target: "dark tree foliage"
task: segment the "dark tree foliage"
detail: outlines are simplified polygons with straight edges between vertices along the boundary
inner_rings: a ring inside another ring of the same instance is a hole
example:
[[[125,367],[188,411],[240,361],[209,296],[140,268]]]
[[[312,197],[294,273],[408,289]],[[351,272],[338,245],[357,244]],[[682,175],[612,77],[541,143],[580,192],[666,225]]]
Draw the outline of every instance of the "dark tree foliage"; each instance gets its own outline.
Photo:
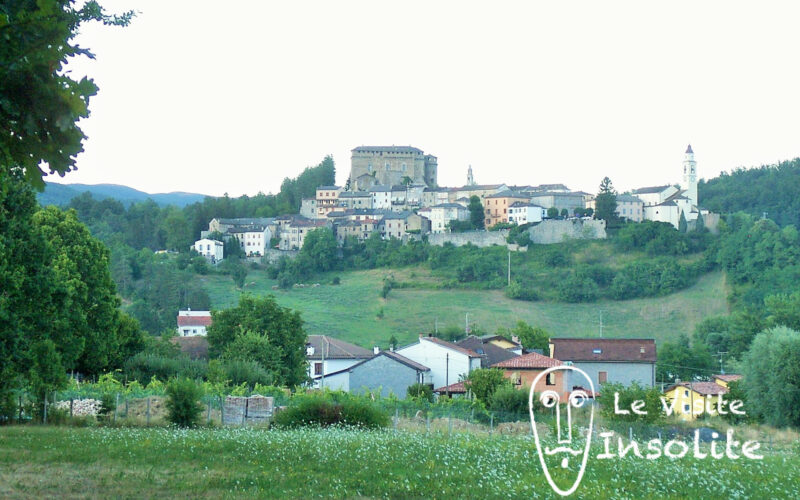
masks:
[[[656,378],[657,382],[674,382],[679,379],[684,381],[702,379],[707,379],[714,366],[714,361],[707,347],[704,343],[696,341],[691,344],[687,335],[682,332],[674,342],[666,342],[659,346]]]
[[[470,201],[467,207],[470,213],[470,220],[473,229],[484,229],[485,220],[484,213],[484,208],[482,202],[478,196],[474,195],[470,197]]]
[[[213,322],[208,329],[208,338],[211,358],[215,358],[226,354],[231,355],[229,349],[236,349],[236,359],[242,360],[242,353],[252,352],[253,334],[266,340],[265,344],[271,346],[271,351],[265,356],[277,361],[263,368],[271,372],[277,385],[295,386],[305,381],[305,350],[306,334],[303,328],[303,322],[298,312],[279,306],[273,296],[255,297],[246,294],[241,296],[237,306],[226,310],[212,312]],[[249,336],[244,340],[239,340],[239,336]],[[244,361],[260,361],[256,359],[248,359]]]
[[[784,161],[777,164],[748,169],[740,168],[707,181],[701,180],[698,185],[698,194],[703,206],[713,212],[725,214],[744,212],[756,217],[761,217],[764,212],[781,227],[791,225],[800,228],[800,199],[797,195],[800,191],[800,157],[789,161]]]
[[[61,175],[75,168],[75,157],[83,150],[82,143],[85,136],[76,123],[89,115],[88,102],[98,89],[91,79],[74,80],[64,67],[69,59],[76,56],[94,57],[90,51],[75,44],[74,38],[83,22],[98,21],[108,25],[127,25],[133,16],[131,11],[116,17],[107,15],[96,1],[89,1],[76,8],[76,2],[69,0],[14,0],[3,3],[0,9],[0,107],[0,167],[21,167],[28,182],[40,189],[44,187],[42,166]]]
[[[617,204],[616,197],[616,192],[611,181],[608,177],[604,177],[601,182],[598,194],[595,199],[595,206],[594,215],[595,219],[601,219],[606,221],[608,227],[616,225],[618,221],[618,217],[616,213]]]
[[[775,427],[783,427],[787,426],[800,427],[800,391],[797,384],[800,379],[800,333],[785,327],[777,327],[758,334],[744,358],[742,383],[747,395],[748,404],[747,412]]]

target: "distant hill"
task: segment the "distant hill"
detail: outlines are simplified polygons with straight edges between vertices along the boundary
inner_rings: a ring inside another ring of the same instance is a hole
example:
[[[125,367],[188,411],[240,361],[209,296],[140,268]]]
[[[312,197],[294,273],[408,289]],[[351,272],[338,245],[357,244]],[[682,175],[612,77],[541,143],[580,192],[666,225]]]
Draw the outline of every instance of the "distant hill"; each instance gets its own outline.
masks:
[[[180,207],[203,201],[206,195],[194,193],[177,192],[152,194],[140,191],[126,186],[111,184],[99,184],[95,185],[81,184],[69,184],[47,183],[44,191],[38,194],[38,202],[44,206],[49,205],[66,206],[71,199],[85,192],[90,192],[95,199],[113,198],[126,205],[151,199],[160,206],[173,205]]]

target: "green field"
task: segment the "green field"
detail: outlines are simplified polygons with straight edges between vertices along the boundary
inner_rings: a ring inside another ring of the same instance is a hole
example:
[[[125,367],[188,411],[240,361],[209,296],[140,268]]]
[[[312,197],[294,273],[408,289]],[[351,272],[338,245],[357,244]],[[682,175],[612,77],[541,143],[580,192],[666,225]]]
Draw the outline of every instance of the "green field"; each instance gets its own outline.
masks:
[[[531,436],[492,436],[463,433],[446,434],[403,431],[346,431],[341,429],[280,431],[253,429],[181,430],[166,428],[74,428],[38,426],[13,426],[0,428],[0,498],[206,498],[210,497],[287,498],[478,498],[558,498],[546,483]],[[596,458],[602,448],[592,447],[585,475],[572,498],[661,498],[666,499],[797,498],[800,481],[800,460],[796,451],[764,452],[764,460],[738,459],[659,458],[655,460],[627,457],[602,460]],[[564,476],[556,471],[556,481],[565,489]]]
[[[274,294],[280,304],[301,311],[308,334],[323,334],[340,338],[367,347],[374,345],[387,346],[389,337],[395,335],[401,344],[411,342],[421,332],[432,332],[436,322],[440,328],[452,325],[464,326],[466,316],[484,332],[493,334],[497,329],[513,326],[519,319],[544,328],[556,336],[575,337],[599,336],[602,315],[603,335],[609,337],[652,337],[661,343],[683,332],[691,334],[698,322],[707,317],[727,313],[727,291],[723,273],[717,272],[704,275],[694,286],[669,296],[625,301],[600,301],[588,304],[571,304],[551,302],[529,302],[509,299],[500,291],[434,289],[438,281],[422,266],[397,270],[384,269],[336,273],[341,279],[341,285],[329,285],[332,275],[321,278],[319,287],[308,286],[287,291],[271,289],[277,282],[268,279],[263,272],[255,271],[249,273],[244,291],[258,295]],[[202,278],[215,308],[225,308],[235,305],[239,293],[228,276],[210,275]],[[386,301],[380,297],[383,280],[388,274],[401,282],[410,282],[422,288],[393,289]],[[377,318],[382,307],[383,318]]]

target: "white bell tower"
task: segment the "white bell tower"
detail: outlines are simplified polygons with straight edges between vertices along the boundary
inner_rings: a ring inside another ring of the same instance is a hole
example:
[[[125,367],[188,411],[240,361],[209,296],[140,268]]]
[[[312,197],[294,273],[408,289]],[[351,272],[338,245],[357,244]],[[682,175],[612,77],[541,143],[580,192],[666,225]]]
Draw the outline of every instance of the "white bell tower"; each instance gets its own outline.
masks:
[[[475,185],[472,168],[470,164],[468,168],[467,179],[467,186],[471,186]]]
[[[697,181],[697,174],[696,163],[691,145],[689,145],[686,150],[683,165],[683,180],[681,184],[681,188],[686,191],[685,196],[691,200],[691,204],[695,206],[699,206],[698,200]]]

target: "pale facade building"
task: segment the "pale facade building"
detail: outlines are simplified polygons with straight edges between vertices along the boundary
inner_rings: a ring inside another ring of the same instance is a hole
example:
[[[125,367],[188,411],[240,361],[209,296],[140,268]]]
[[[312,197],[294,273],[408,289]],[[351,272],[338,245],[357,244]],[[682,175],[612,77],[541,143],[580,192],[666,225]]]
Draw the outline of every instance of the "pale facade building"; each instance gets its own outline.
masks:
[[[180,310],[177,319],[177,330],[178,336],[186,337],[195,336],[207,336],[207,327],[212,324],[212,319],[210,311],[194,311],[188,309],[186,310]]]
[[[546,208],[530,203],[520,202],[516,202],[511,205],[509,209],[509,222],[519,225],[540,222],[546,217]]]
[[[224,246],[223,242],[206,238],[203,238],[195,242],[192,248],[198,253],[203,256],[211,262],[214,263],[221,261],[224,257],[224,252],[223,250]]]

